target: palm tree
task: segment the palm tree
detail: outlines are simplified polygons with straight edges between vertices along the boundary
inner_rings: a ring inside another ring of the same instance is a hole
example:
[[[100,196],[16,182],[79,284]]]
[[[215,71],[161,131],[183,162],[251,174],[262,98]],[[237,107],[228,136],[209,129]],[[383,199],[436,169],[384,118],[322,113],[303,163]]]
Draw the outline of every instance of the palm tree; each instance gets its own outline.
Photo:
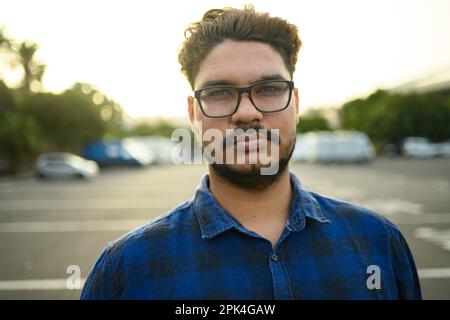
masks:
[[[11,42],[9,38],[6,37],[5,33],[3,28],[0,28],[0,48],[5,48],[9,47],[10,43]]]
[[[6,36],[4,30],[0,28],[0,51],[6,59],[5,61],[0,61],[4,65],[6,61],[13,68],[20,67],[23,71],[23,78],[20,86],[23,92],[28,95],[32,92],[32,87],[34,82],[40,85],[46,66],[36,59],[35,55],[39,47],[36,43],[27,41],[21,42],[17,42],[11,39]]]
[[[41,83],[42,77],[45,71],[46,66],[35,59],[35,55],[38,49],[38,45],[36,43],[28,42],[21,42],[16,50],[18,56],[19,62],[22,67],[24,72],[24,76],[22,82],[21,88],[22,88],[25,94],[30,94],[32,89],[32,84],[35,80],[39,84]]]

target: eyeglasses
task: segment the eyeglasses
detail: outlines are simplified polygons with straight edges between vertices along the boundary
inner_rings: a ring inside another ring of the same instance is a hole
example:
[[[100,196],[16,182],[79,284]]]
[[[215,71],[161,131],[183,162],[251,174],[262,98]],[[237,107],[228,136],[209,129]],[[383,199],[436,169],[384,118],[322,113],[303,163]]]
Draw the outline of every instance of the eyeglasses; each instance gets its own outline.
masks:
[[[251,102],[256,109],[261,112],[268,113],[278,112],[287,108],[290,102],[294,86],[294,82],[286,80],[264,80],[247,87],[242,87],[223,85],[211,86],[194,91],[194,94],[204,115],[211,118],[220,118],[232,115],[237,111],[241,100],[241,93],[247,93]]]

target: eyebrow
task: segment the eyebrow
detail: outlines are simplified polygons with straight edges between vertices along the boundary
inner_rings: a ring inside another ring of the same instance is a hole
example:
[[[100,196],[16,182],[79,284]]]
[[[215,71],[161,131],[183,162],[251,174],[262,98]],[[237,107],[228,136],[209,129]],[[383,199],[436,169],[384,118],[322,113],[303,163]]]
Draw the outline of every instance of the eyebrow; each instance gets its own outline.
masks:
[[[218,79],[219,80],[210,80],[205,82],[200,88],[200,89],[213,86],[226,85],[228,85],[233,86],[237,84],[231,81]],[[261,77],[254,81],[250,83],[250,85],[261,81],[270,80],[288,80],[279,74],[273,74],[271,75],[261,76]]]

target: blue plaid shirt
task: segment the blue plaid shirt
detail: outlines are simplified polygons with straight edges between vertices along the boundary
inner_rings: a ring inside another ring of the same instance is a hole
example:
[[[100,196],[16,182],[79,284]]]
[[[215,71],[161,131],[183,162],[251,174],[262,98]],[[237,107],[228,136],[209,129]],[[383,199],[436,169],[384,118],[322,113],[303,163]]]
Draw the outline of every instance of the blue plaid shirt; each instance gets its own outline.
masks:
[[[204,176],[194,198],[174,209],[164,216],[135,230],[108,244],[93,268],[85,284],[81,299],[422,299],[416,268],[409,248],[397,227],[382,217],[360,207],[305,191],[296,177],[290,173],[293,192],[290,215],[283,232],[274,249],[269,241],[247,229],[221,207],[209,190],[209,175]],[[372,271],[375,265],[379,272]]]

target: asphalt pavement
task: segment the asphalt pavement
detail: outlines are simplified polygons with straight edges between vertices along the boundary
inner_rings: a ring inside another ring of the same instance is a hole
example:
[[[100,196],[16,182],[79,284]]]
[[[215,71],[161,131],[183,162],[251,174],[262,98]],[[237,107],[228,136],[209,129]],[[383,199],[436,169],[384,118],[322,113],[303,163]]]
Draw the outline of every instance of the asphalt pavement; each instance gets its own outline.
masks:
[[[204,165],[179,166],[154,166],[146,168],[114,168],[102,170],[101,174],[94,179],[86,181],[77,179],[67,180],[41,181],[30,176],[22,176],[18,178],[0,177],[0,299],[79,299],[80,287],[107,242],[115,239],[126,232],[153,219],[192,197],[201,177],[207,170]],[[427,159],[380,158],[368,164],[324,164],[293,163],[291,170],[297,174],[306,189],[328,196],[360,204],[386,216],[399,226],[410,246],[418,267],[424,299],[450,299],[450,158]]]

